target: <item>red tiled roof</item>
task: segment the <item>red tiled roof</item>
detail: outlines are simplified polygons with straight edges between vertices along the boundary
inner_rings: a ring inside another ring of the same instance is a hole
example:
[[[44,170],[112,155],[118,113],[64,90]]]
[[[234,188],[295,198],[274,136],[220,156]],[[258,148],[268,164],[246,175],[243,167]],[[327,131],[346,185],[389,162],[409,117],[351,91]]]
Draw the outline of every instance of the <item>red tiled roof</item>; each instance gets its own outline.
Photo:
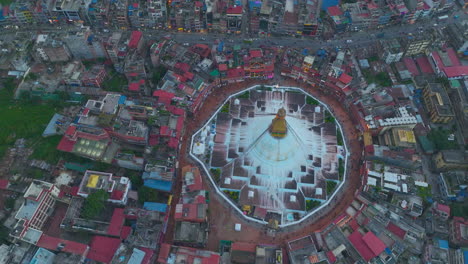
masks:
[[[174,93],[172,93],[162,90],[157,90],[153,92],[153,96],[155,97],[159,97],[159,102],[161,102],[165,104],[170,104],[172,99],[173,98],[175,97]]]
[[[190,72],[186,72],[182,75],[188,80],[192,80],[194,78],[194,74]]]
[[[461,66],[460,60],[459,60],[457,55],[453,48],[448,48],[447,51],[446,51],[449,58],[452,64],[452,66]]]
[[[446,214],[450,215],[450,207],[447,205],[442,204],[438,203],[437,204],[436,210],[437,209],[439,211],[445,212]]]
[[[203,5],[203,3],[199,1],[196,1],[195,4],[196,7],[202,7]]]
[[[427,57],[425,56],[423,56],[416,59],[416,62],[423,73],[431,74],[435,73],[434,72]]]
[[[180,70],[185,73],[186,72],[190,70],[190,65],[186,63],[178,62],[177,62],[174,67],[176,69]]]
[[[177,122],[176,127],[176,131],[179,135],[181,133],[184,125],[184,116],[179,116]]]
[[[374,254],[376,256],[377,256],[385,250],[386,246],[375,234],[369,231],[362,237],[362,239]]]
[[[203,219],[198,218],[198,204],[192,203],[194,204],[177,204],[174,218],[178,221],[201,222],[205,220]]]
[[[356,219],[353,219],[353,220],[349,222],[349,226],[351,227],[353,231],[357,230],[359,227],[358,223],[357,223]]]
[[[128,87],[128,90],[133,91],[139,91],[140,89],[140,83],[138,82],[133,82],[135,83],[130,83]]]
[[[253,58],[262,57],[262,50],[256,49],[252,50],[250,50],[250,57]]]
[[[139,249],[145,252],[145,256],[141,263],[139,264],[150,264],[151,259],[154,254],[154,251],[150,249],[141,247]]]
[[[100,262],[106,263],[110,263],[115,253],[120,245],[121,241],[119,238],[113,238],[101,236],[94,236],[90,244],[90,249],[87,258],[93,260]]]
[[[232,242],[231,249],[233,251],[237,251],[252,252],[256,252],[256,244],[243,242],[234,242],[233,244]]]
[[[447,78],[451,78],[464,76],[468,76],[468,66],[453,66],[451,67],[444,67],[442,70],[447,77]]]
[[[168,111],[175,115],[182,116],[185,114],[185,111],[182,109],[172,105],[167,105],[166,108]]]
[[[77,143],[74,141],[70,140],[65,136],[63,136],[57,147],[58,150],[66,152],[70,152],[72,151],[74,146]]]
[[[343,15],[343,13],[341,9],[337,6],[330,6],[332,7],[328,7],[328,14],[331,16],[339,16]]]
[[[349,84],[351,82],[352,78],[352,77],[344,73],[342,73],[338,79],[341,82],[345,84]]]
[[[189,166],[189,168],[183,168],[184,173],[189,172],[189,171],[192,172],[194,179],[194,180],[193,184],[189,185],[186,186],[190,192],[193,191],[203,190],[202,180],[200,172],[198,168]]]
[[[390,222],[387,226],[386,229],[388,230],[401,239],[405,239],[404,238],[406,234],[406,231],[401,228],[398,226]]]
[[[0,179],[0,189],[4,189],[3,190],[7,189],[9,182],[9,180],[5,179]]]
[[[219,72],[220,71],[226,71],[228,68],[227,64],[222,64],[218,65]]]
[[[158,258],[158,262],[161,263],[167,263],[167,260],[169,256],[171,249],[171,245],[164,243],[162,243],[160,249]]]
[[[71,194],[73,196],[78,196],[79,186],[75,186],[71,187],[70,195]]]
[[[123,226],[120,234],[120,238],[123,240],[125,240],[130,234],[132,230],[133,229],[129,226]]]
[[[115,208],[110,223],[107,233],[108,234],[114,236],[120,236],[120,235],[125,218],[124,215],[124,209],[120,208]]]
[[[244,69],[240,68],[235,68],[233,69],[229,69],[227,72],[227,77],[230,78],[243,77],[245,76],[245,72]]]
[[[137,48],[138,45],[142,37],[143,33],[140,31],[133,31],[131,34],[130,40],[128,46],[130,48]]]
[[[154,146],[158,144],[159,142],[159,140],[157,135],[150,135],[149,138],[149,144],[150,146]]]
[[[90,110],[89,108],[85,108],[82,113],[83,116],[87,116]]]
[[[179,140],[175,138],[172,137],[169,139],[168,146],[172,148],[177,148],[179,143]]]
[[[242,6],[231,6],[230,8],[229,6],[226,12],[228,14],[242,14]]]
[[[161,126],[160,131],[160,135],[163,136],[169,136],[171,135],[171,131],[173,131],[167,126]]]
[[[346,213],[343,213],[337,217],[333,220],[333,223],[336,224],[346,217]]]
[[[326,255],[329,261],[332,263],[336,262],[337,259],[335,255],[334,255],[332,251],[328,251],[327,253],[326,251]]]
[[[414,76],[416,76],[420,74],[415,63],[413,59],[409,57],[405,57],[404,59],[403,57],[403,61],[406,67],[410,73]]]
[[[60,250],[63,252],[79,255],[85,255],[86,252],[88,248],[88,246],[84,244],[53,237],[43,234],[40,238],[36,245],[43,248],[50,250],[55,251],[60,247],[58,246],[62,246],[64,247]]]
[[[365,146],[365,151],[368,153],[374,153],[374,146],[372,145],[367,145],[369,146]]]
[[[365,260],[368,262],[370,260],[375,256],[371,249],[367,246],[363,239],[363,238],[362,234],[358,231],[354,231],[349,237],[348,235],[348,239],[353,245],[359,253],[363,258]]]
[[[65,135],[72,136],[75,134],[77,127],[73,125],[70,125],[67,129],[65,133]]]

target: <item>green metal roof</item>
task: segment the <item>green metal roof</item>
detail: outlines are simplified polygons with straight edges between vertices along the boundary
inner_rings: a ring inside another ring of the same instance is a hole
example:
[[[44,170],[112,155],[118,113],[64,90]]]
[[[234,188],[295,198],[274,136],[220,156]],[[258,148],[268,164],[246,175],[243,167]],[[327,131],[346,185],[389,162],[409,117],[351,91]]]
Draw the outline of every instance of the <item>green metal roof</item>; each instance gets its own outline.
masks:
[[[220,74],[218,70],[219,69],[216,69],[211,72],[210,73],[211,76],[219,76]]]
[[[418,136],[417,138],[420,144],[423,149],[423,151],[427,153],[431,153],[434,152],[435,148],[433,143],[426,137],[428,136]]]

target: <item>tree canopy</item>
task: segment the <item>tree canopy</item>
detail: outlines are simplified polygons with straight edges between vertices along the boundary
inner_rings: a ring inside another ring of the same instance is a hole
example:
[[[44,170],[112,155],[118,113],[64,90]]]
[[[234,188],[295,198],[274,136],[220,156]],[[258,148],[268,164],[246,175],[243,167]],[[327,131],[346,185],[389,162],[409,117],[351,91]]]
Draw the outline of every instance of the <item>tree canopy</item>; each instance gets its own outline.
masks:
[[[106,200],[109,198],[109,194],[105,191],[101,189],[93,193],[89,194],[87,198],[86,199],[82,212],[82,216],[87,219],[93,218],[95,217],[104,209]]]

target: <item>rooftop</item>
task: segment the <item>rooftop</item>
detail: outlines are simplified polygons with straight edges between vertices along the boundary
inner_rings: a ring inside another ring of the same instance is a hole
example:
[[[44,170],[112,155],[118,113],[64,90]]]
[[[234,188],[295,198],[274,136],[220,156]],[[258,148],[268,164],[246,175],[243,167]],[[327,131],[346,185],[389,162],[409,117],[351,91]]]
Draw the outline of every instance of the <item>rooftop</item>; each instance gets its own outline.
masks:
[[[114,201],[125,202],[130,186],[130,182],[128,178],[124,177],[118,177],[114,176],[110,173],[94,171],[87,170],[84,175],[82,180],[78,191],[78,195],[85,197],[94,192],[101,189],[109,193],[110,193],[109,201]]]

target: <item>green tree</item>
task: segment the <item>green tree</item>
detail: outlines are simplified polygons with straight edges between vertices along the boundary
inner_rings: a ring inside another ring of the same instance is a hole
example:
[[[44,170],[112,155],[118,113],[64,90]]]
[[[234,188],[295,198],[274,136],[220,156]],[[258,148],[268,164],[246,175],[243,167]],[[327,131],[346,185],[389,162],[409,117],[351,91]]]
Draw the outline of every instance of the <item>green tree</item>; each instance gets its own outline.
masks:
[[[160,202],[161,200],[161,199],[158,192],[155,190],[151,188],[146,186],[142,186],[138,191],[138,200],[140,204],[143,204],[145,202]]]
[[[157,85],[164,76],[166,74],[167,70],[166,68],[162,66],[158,66],[153,73],[151,80],[155,86],[156,85]]]
[[[90,194],[86,199],[82,212],[82,216],[87,219],[90,219],[95,217],[104,209],[105,205],[105,203],[109,197],[109,194],[104,190],[100,189],[100,190]]]

